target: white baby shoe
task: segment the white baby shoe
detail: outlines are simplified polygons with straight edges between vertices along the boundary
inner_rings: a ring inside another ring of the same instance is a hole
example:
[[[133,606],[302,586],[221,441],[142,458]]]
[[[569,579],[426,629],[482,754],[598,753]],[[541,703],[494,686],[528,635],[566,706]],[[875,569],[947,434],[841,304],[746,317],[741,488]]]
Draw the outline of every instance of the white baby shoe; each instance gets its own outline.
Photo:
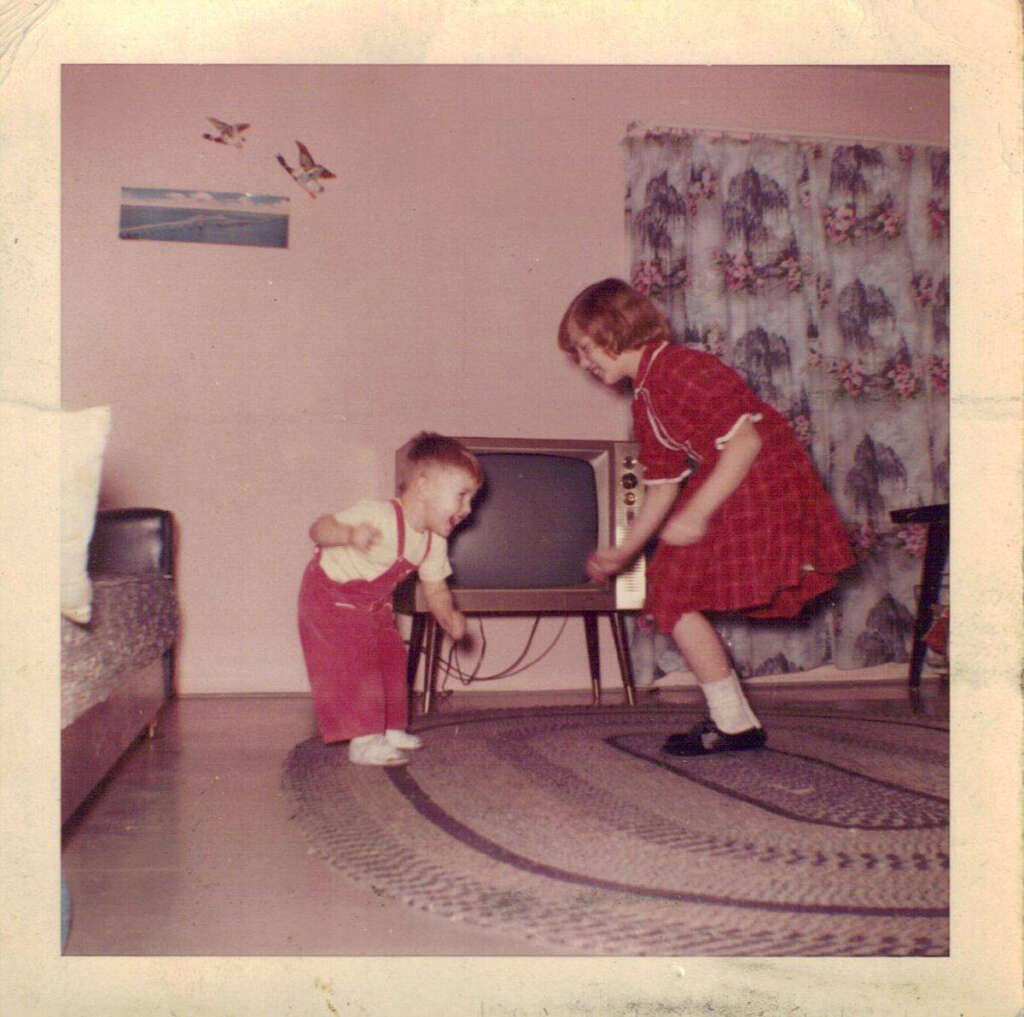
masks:
[[[415,735],[400,729],[388,729],[385,733],[384,738],[389,745],[397,749],[406,750],[415,750],[422,747],[422,739]]]
[[[383,734],[354,737],[349,743],[349,759],[352,763],[360,765],[394,766],[406,764],[409,758],[386,740]]]

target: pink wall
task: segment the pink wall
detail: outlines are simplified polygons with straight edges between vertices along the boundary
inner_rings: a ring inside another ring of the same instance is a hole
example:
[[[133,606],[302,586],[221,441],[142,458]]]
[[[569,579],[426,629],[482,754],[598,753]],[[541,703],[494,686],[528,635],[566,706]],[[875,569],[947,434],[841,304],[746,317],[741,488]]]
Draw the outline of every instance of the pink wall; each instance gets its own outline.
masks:
[[[940,70],[806,67],[142,66],[66,66],[63,81],[62,391],[66,407],[110,403],[114,419],[101,496],[106,505],[151,504],[172,508],[180,524],[179,571],[184,623],[178,678],[181,692],[302,691],[306,685],[294,624],[295,589],[309,550],[305,530],[316,515],[392,489],[392,451],[417,429],[533,436],[624,437],[627,419],[624,401],[568,369],[553,340],[563,305],[585,283],[625,270],[622,137],[628,121],[948,143],[948,76]],[[290,195],[290,249],[119,241],[117,227],[121,186],[163,186]],[[551,656],[504,686],[583,687],[588,680],[582,637],[572,622]],[[273,156],[293,156],[297,138],[338,175],[321,198],[312,201],[285,176]],[[488,673],[517,656],[529,624],[515,618],[489,627]],[[200,140],[208,115],[252,122],[251,138],[243,152]],[[556,631],[555,622],[544,622],[539,647]]]

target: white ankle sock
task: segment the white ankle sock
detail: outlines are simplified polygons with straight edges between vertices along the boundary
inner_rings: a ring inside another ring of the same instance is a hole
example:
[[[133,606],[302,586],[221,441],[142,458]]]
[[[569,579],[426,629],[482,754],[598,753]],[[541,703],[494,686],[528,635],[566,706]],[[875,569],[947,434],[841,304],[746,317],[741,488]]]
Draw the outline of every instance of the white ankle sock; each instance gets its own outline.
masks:
[[[761,725],[746,699],[735,671],[731,671],[727,676],[719,680],[701,685],[712,720],[721,732],[733,734]]]
[[[396,748],[406,750],[412,750],[419,749],[422,745],[422,741],[419,737],[401,729],[388,729],[385,733],[384,737],[388,744]]]

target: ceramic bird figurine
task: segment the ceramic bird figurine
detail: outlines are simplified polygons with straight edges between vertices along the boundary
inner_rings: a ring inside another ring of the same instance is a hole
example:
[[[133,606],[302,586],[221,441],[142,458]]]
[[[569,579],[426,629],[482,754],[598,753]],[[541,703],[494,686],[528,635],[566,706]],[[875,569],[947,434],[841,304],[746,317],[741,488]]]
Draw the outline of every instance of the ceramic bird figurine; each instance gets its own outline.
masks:
[[[248,123],[230,124],[213,117],[206,118],[212,123],[219,133],[215,135],[204,132],[202,137],[215,143],[232,145],[240,149],[246,140],[244,133],[252,126]]]
[[[302,142],[296,141],[299,153],[299,168],[292,168],[281,154],[277,154],[278,161],[295,181],[314,198],[325,190],[321,180],[334,179],[336,175],[328,169],[315,161],[308,149]]]

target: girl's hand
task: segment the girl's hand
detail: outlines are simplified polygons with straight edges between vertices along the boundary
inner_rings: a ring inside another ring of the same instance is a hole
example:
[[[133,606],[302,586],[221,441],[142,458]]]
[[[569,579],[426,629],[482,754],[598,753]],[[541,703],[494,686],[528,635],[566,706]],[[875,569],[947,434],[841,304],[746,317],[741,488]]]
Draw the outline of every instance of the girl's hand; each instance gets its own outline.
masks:
[[[364,552],[370,548],[381,536],[380,530],[370,524],[362,523],[352,528],[349,544],[357,549]]]
[[[587,560],[585,567],[586,572],[589,578],[595,581],[604,581],[621,571],[627,564],[629,559],[618,547],[598,548],[591,554]]]
[[[665,524],[659,535],[661,540],[670,545],[679,546],[690,545],[700,542],[707,532],[707,520],[693,513],[683,510]]]

